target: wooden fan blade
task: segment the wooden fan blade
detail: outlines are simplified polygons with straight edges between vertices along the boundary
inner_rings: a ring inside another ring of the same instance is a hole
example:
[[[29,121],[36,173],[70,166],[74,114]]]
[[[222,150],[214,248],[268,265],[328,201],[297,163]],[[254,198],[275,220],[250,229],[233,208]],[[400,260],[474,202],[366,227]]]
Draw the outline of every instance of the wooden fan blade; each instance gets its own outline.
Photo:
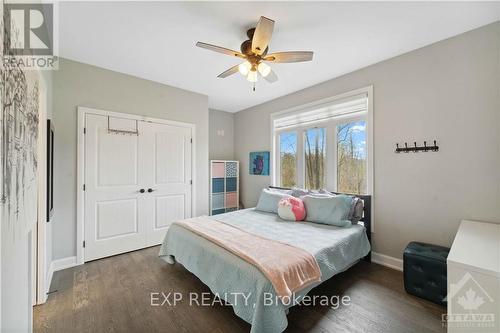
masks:
[[[271,72],[265,77],[264,78],[267,82],[272,83],[276,82],[278,80],[278,76],[276,74],[272,69]]]
[[[258,55],[262,55],[265,51],[271,39],[273,31],[274,25],[274,21],[268,18],[261,16],[254,33],[252,40],[252,52]]]
[[[218,46],[202,42],[198,42],[197,41],[196,46],[202,48],[216,52],[232,56],[240,57],[241,58],[245,58],[245,56],[241,53],[237,51]]]
[[[219,78],[225,78],[238,72],[238,69],[239,65],[236,65],[227,70],[217,76]]]
[[[290,52],[281,52],[273,53],[268,55],[263,59],[266,61],[281,63],[303,62],[307,61],[311,61],[313,57],[313,52],[309,51],[292,51]]]

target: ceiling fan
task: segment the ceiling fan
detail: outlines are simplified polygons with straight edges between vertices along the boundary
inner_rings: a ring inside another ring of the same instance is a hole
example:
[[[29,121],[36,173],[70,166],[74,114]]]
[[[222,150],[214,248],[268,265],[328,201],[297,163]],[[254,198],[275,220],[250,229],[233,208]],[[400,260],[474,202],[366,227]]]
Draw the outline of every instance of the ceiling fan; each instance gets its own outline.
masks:
[[[274,21],[268,18],[261,16],[257,26],[248,30],[247,35],[249,39],[244,41],[241,45],[241,52],[210,44],[197,41],[196,46],[231,56],[240,58],[246,60],[242,63],[232,67],[218,75],[219,78],[225,78],[239,71],[242,75],[246,76],[247,80],[254,83],[254,88],[260,74],[265,80],[271,83],[275,82],[279,79],[276,74],[266,62],[286,63],[311,61],[313,57],[313,52],[303,51],[279,52],[268,54],[269,46],[273,31],[274,25]]]

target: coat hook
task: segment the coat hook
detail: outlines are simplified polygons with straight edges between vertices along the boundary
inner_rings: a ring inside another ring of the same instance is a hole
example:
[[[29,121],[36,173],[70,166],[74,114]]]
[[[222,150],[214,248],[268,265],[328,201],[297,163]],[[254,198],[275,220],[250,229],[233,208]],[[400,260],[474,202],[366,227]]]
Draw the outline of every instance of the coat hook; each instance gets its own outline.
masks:
[[[399,145],[400,144],[396,143],[396,153],[400,153],[400,150]]]
[[[405,152],[408,153],[409,151],[408,150],[408,146],[406,141],[405,144]]]
[[[417,153],[418,151],[417,147],[417,143],[415,141],[414,144],[414,152]]]

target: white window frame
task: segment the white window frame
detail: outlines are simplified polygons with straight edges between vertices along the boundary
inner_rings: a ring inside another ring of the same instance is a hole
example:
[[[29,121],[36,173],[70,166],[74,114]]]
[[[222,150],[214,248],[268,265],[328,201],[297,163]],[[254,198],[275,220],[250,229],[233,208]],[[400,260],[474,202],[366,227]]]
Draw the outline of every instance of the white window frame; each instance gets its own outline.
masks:
[[[271,184],[274,186],[280,186],[280,147],[279,136],[281,133],[297,131],[297,154],[306,154],[303,148],[304,142],[304,131],[309,128],[322,127],[326,127],[326,154],[327,164],[326,185],[329,190],[336,191],[337,187],[337,164],[336,166],[337,146],[336,127],[338,124],[360,120],[365,120],[366,124],[367,195],[372,195],[372,219],[374,215],[373,213],[374,173],[374,161],[373,108],[373,86],[371,85],[366,87],[354,90],[327,98],[281,111],[272,113],[270,118],[271,140],[270,168]],[[274,124],[276,119],[313,110],[337,102],[341,100],[361,94],[366,94],[368,102],[366,114],[343,115],[328,119],[302,125],[301,124],[287,128],[275,129]],[[305,184],[305,173],[304,156],[297,156],[296,185],[303,188]],[[333,141],[328,141],[331,136]],[[374,228],[372,225],[372,233]]]

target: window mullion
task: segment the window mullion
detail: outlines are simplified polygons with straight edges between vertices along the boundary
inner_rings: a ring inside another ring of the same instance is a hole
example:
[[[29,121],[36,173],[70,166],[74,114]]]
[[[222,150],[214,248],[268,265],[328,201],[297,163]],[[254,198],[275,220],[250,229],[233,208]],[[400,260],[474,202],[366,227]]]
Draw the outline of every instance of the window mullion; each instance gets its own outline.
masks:
[[[274,155],[276,156],[272,156],[275,158],[274,169],[275,173],[274,178],[274,184],[280,186],[282,186],[281,181],[281,162],[282,164],[281,157],[281,151],[280,146],[281,148],[280,132],[276,132],[275,137],[275,144]]]
[[[333,121],[329,123],[327,129],[327,134],[328,138],[327,145],[327,188],[336,191],[337,189],[337,134],[336,132],[337,122]]]
[[[305,184],[305,177],[304,154],[305,154],[304,147],[304,128],[297,128],[297,170],[296,174],[297,180],[297,186],[303,188],[304,188]]]

